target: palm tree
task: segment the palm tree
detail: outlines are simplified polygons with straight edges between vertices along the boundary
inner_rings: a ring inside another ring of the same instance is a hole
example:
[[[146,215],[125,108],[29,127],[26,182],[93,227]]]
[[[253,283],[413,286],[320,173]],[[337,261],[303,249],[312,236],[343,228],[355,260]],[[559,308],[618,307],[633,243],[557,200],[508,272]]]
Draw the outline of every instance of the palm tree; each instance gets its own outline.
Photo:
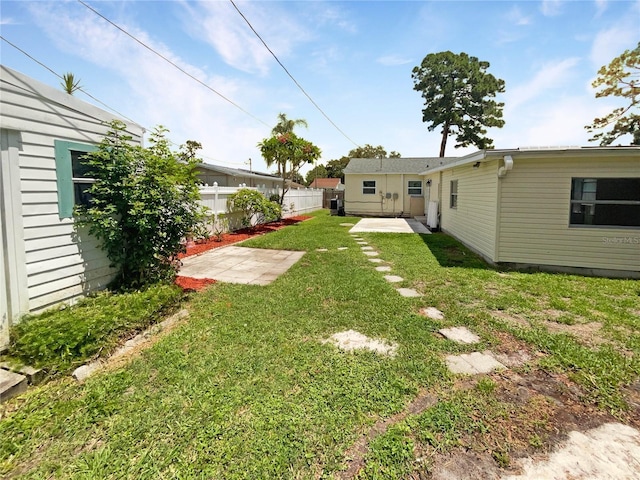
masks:
[[[74,74],[69,72],[62,76],[63,81],[61,83],[63,90],[67,93],[71,95],[76,91],[82,88],[81,84],[79,79],[76,80]]]
[[[304,119],[288,119],[285,113],[278,113],[278,122],[276,126],[272,129],[272,135],[276,136],[283,135],[288,133],[292,133],[295,126],[300,125],[306,128],[308,127],[307,121]],[[277,174],[282,175],[280,162],[278,165]]]
[[[304,119],[288,119],[285,113],[278,113],[278,123],[272,130],[272,135],[280,135],[293,132],[294,127],[298,125],[303,126],[306,128],[308,127],[307,121]]]

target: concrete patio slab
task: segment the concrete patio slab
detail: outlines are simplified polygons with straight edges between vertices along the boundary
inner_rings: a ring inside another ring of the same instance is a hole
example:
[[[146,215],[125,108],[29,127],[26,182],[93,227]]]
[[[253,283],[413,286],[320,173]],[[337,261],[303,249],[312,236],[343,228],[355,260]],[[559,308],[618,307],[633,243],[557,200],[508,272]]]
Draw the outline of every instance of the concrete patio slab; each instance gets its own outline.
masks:
[[[233,246],[229,246],[208,251],[200,255],[184,258],[178,275],[195,278],[208,278],[223,282],[232,283],[260,285],[267,285],[284,273],[301,258],[305,252],[277,250],[248,248]]]
[[[430,232],[426,227],[414,219],[392,218],[362,218],[349,232],[369,232],[392,233],[416,233],[429,234]]]
[[[472,344],[480,342],[480,337],[476,335],[469,330],[465,327],[452,327],[439,330],[439,333],[446,338],[454,341],[458,343],[468,344]]]

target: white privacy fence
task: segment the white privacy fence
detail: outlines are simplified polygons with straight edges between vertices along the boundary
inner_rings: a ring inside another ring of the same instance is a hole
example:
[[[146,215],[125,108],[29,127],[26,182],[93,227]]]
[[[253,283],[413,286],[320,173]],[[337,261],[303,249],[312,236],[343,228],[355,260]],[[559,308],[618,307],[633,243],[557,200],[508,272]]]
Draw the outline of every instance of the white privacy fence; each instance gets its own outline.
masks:
[[[240,228],[240,218],[239,214],[229,215],[227,208],[228,197],[242,188],[247,188],[260,191],[268,198],[272,195],[281,195],[281,189],[265,189],[253,187],[222,187],[215,185],[200,187],[201,204],[208,208],[208,214],[210,218],[210,230],[213,232],[221,230],[225,231]],[[286,192],[284,199],[282,217],[287,218],[321,209],[323,205],[323,189],[291,189]]]

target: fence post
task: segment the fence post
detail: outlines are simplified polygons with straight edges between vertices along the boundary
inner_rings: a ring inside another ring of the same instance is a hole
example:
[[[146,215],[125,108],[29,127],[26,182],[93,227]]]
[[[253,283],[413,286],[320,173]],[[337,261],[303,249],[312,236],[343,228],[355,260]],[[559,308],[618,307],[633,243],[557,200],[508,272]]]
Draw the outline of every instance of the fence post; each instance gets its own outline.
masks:
[[[217,181],[213,183],[214,191],[214,229],[217,228],[218,212],[218,190],[219,190]]]

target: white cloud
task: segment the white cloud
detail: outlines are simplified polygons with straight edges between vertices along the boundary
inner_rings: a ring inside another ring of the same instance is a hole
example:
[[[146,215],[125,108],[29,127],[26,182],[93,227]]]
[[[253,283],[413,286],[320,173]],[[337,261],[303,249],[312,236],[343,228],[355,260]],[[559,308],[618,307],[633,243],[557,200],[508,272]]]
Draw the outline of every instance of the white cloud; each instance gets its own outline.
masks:
[[[540,68],[533,78],[524,84],[508,89],[506,93],[505,108],[509,110],[516,110],[522,105],[537,99],[539,97],[544,97],[550,90],[560,87],[570,78],[573,73],[574,68],[579,62],[579,58],[573,57],[557,62],[547,64]]]
[[[514,6],[506,13],[505,17],[508,22],[513,25],[520,26],[530,25],[532,22],[531,16],[527,16],[523,14],[521,10],[518,6]]]
[[[596,10],[596,17],[600,17],[606,10],[608,6],[608,0],[595,0]]]
[[[375,61],[385,66],[396,66],[408,64],[413,62],[413,60],[409,58],[400,55],[395,54],[391,55],[388,55],[380,57]]]
[[[118,89],[119,98],[100,98],[105,102],[148,128],[161,124],[169,128],[171,140],[180,145],[190,138],[203,144],[203,153],[209,163],[242,162],[250,157],[254,158],[254,167],[264,169],[255,143],[268,134],[268,127],[260,124],[212,92],[203,87],[108,24],[89,12],[72,13],[56,4],[39,5],[32,12],[40,26],[62,51],[81,58],[117,76],[122,82]],[[183,61],[168,48],[150,38],[146,33],[131,25],[121,25],[130,33],[190,73],[249,111],[262,95],[260,88],[220,76],[209,76],[199,69]],[[66,35],[58,35],[63,30]]]
[[[184,22],[184,28],[191,31],[193,36],[208,43],[214,48],[227,64],[245,72],[265,75],[276,63],[272,56],[230,2],[202,1],[196,4],[182,4],[189,14],[188,21]],[[308,41],[309,34],[295,22],[287,11],[277,7],[273,4],[240,2],[236,2],[240,10],[273,52],[282,62],[292,51],[295,43]]]
[[[541,6],[541,11],[543,15],[548,17],[560,15],[562,11],[562,0],[543,0]]]
[[[9,17],[2,17],[4,18],[0,18],[0,25],[14,25],[18,23],[13,19],[14,18]]]
[[[635,16],[631,15],[631,19],[626,19],[614,26],[605,30],[600,31],[596,36],[592,45],[590,56],[593,65],[596,69],[602,66],[610,63],[612,59],[618,56],[626,50],[635,48],[638,41],[638,21],[640,21],[640,15],[636,14]]]

